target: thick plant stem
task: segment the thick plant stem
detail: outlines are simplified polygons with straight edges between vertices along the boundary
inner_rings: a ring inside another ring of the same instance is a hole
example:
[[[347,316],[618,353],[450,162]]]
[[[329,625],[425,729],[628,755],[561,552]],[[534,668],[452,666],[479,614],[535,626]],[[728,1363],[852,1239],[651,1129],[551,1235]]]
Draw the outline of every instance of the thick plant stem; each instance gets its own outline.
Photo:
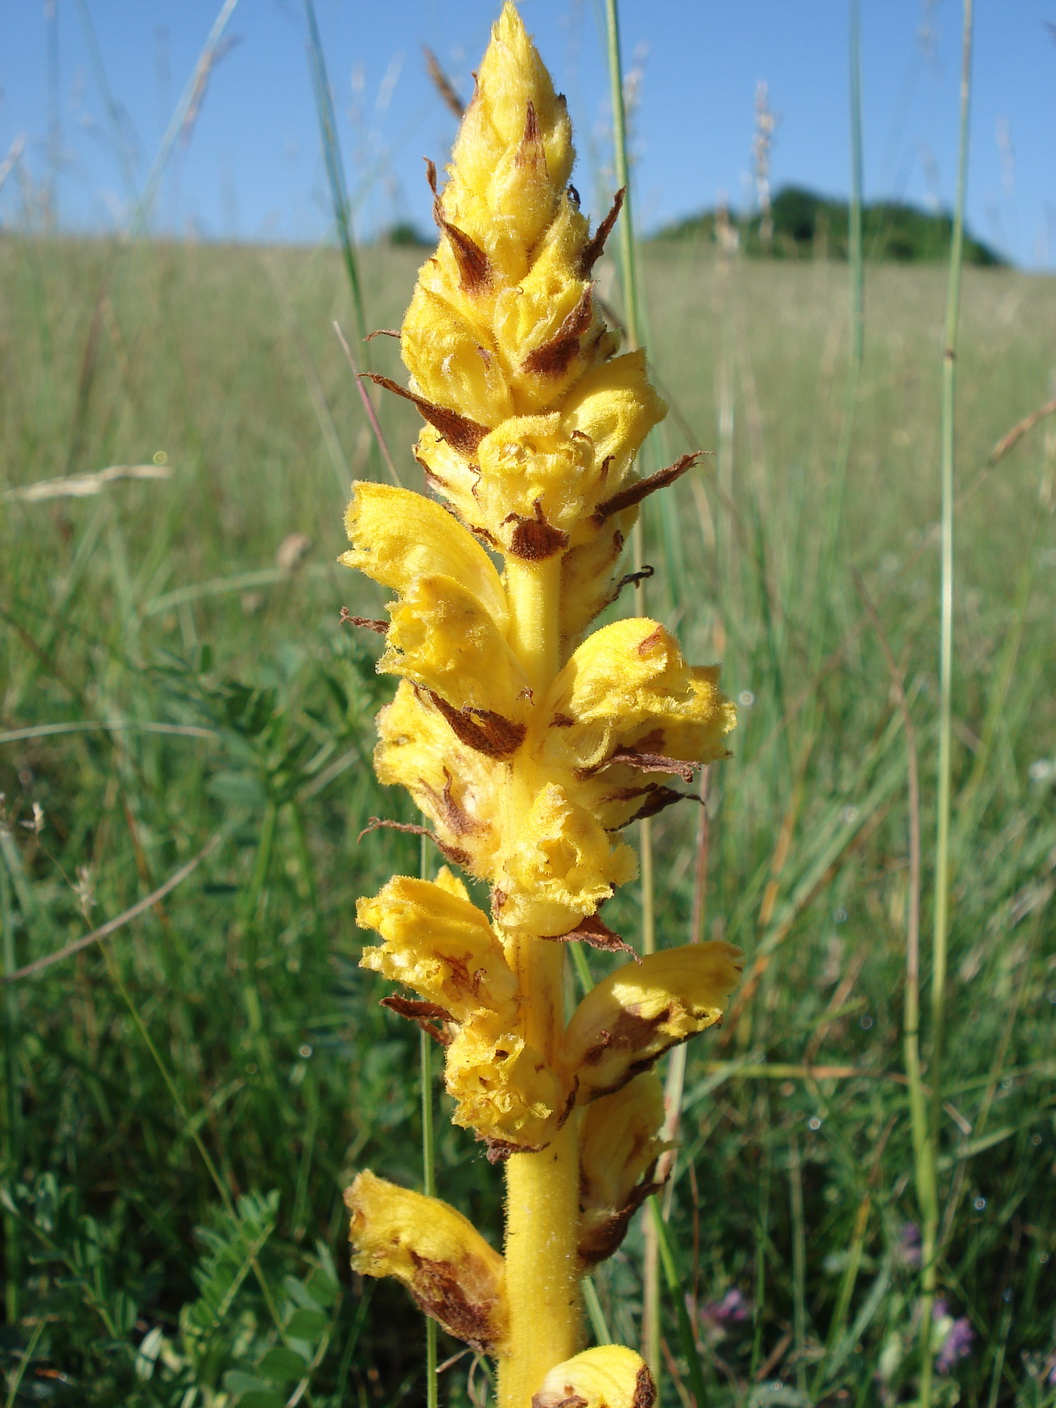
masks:
[[[561,557],[556,556],[539,562],[525,562],[510,558],[506,564],[505,583],[511,618],[509,638],[511,647],[524,669],[537,702],[560,668],[559,614],[561,575]]]
[[[582,1346],[582,1317],[576,1248],[578,1221],[579,1162],[575,1115],[546,1149],[537,1154],[514,1154],[507,1162],[506,1285],[509,1313],[509,1351],[499,1363],[499,1408],[525,1408],[551,1368],[573,1356]]]
[[[525,1408],[548,1371],[580,1349],[582,1317],[577,1253],[579,1177],[577,1117],[573,1114],[550,1145],[539,1153],[512,1155],[507,1162],[506,1285],[510,1322],[508,1351],[499,1364],[499,1408]],[[560,556],[536,563],[507,560],[506,589],[511,615],[509,638],[538,704],[561,666],[559,624]],[[564,946],[529,935],[511,937],[506,954],[519,980],[524,1038],[553,1065],[564,1026]],[[507,824],[515,835],[531,802],[535,781],[522,763],[511,766]]]

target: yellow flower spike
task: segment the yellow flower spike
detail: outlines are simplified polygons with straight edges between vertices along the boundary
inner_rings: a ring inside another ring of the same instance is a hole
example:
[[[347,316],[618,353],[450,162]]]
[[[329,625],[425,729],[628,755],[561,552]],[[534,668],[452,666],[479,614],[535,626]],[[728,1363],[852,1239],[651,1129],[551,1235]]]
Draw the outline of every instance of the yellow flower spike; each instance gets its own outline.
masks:
[[[617,1092],[597,1099],[585,1110],[580,1133],[580,1221],[578,1250],[585,1269],[589,1269],[613,1254],[621,1244],[631,1217],[644,1200],[662,1185],[651,1181],[659,1156],[672,1145],[657,1137],[665,1116],[662,1082],[653,1071],[640,1074]]]
[[[651,1181],[662,1111],[656,1078],[641,1075],[663,1051],[717,1020],[737,977],[737,951],[719,943],[657,954],[601,982],[566,1020],[564,939],[621,946],[596,914],[615,887],[636,877],[637,859],[616,833],[681,795],[668,781],[723,755],[734,713],[712,670],[689,667],[671,636],[653,621],[623,621],[580,639],[621,588],[619,557],[645,497],[688,471],[696,455],[642,480],[634,457],[667,408],[648,382],[644,352],[622,354],[594,294],[592,270],[621,210],[622,192],[593,234],[568,183],[574,155],[567,114],[511,2],[503,5],[441,189],[430,163],[439,246],[423,266],[400,335],[409,388],[378,375],[374,380],[416,404],[425,422],[415,452],[429,485],[453,511],[402,490],[358,484],[346,521],[352,549],[342,559],[395,592],[380,669],[403,677],[380,718],[374,769],[382,783],[403,785],[428,819],[442,854],[491,886],[491,923],[447,870],[432,885],[397,877],[359,908],[361,920],[383,936],[363,962],[423,996],[386,1001],[446,1039],[445,1082],[459,1124],[475,1131],[506,1170],[505,1303],[465,1337],[498,1353],[498,1408],[651,1408],[656,1388],[639,1356],[617,1346],[577,1353],[583,1343],[579,1278],[614,1249]],[[419,1243],[420,1206],[386,1193],[367,1218],[368,1186],[360,1181],[357,1265],[405,1279],[432,1314],[438,1301],[478,1307],[457,1253]],[[455,1246],[460,1228],[434,1204],[438,1236]],[[505,558],[501,578],[488,552]]]
[[[558,1365],[547,1374],[540,1389],[531,1399],[532,1408],[652,1408],[656,1400],[656,1388],[649,1370],[640,1356],[625,1347],[608,1345],[587,1350]]]
[[[534,247],[553,214],[557,198],[565,192],[574,159],[571,129],[564,98],[555,94],[551,79],[512,4],[506,4],[493,30],[492,41],[477,71],[476,88],[452,152],[451,180],[444,194],[444,213],[480,245],[490,249],[506,237],[526,253]],[[512,283],[522,276],[524,269],[515,264],[501,270]]]
[[[356,905],[359,926],[376,930],[384,939],[382,946],[365,949],[360,965],[417,991],[421,997],[444,1008],[454,1020],[462,1022],[481,1008],[499,1015],[508,1025],[514,1021],[517,1003],[517,981],[505,958],[502,946],[485,914],[468,900],[436,883],[397,875],[372,899],[360,899]]]
[[[739,949],[722,942],[711,942],[655,952],[638,964],[626,963],[593,988],[577,1007],[566,1032],[564,1053],[568,1070],[577,1075],[581,1102],[617,1090],[638,1073],[648,1068],[667,1050],[717,1022],[725,1011],[726,999],[739,982],[742,955]]]
[[[507,1308],[505,1298],[503,1260],[463,1215],[443,1201],[406,1190],[363,1170],[343,1196],[351,1215],[350,1240],[354,1249],[352,1268],[362,1275],[395,1277],[409,1290],[423,1312],[435,1318],[449,1332],[483,1353],[501,1353],[507,1332]]]

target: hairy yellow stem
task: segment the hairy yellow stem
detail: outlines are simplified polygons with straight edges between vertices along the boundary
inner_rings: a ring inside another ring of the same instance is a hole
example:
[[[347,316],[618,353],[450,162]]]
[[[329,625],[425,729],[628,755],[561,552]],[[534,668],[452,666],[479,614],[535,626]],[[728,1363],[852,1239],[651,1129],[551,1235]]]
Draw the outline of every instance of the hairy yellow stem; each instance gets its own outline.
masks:
[[[540,562],[524,562],[512,557],[506,561],[505,584],[510,613],[510,644],[525,670],[535,698],[538,702],[560,667],[559,613],[561,578],[561,555],[557,554]]]
[[[499,1408],[527,1408],[549,1370],[581,1348],[581,1315],[577,1257],[579,1172],[577,1118],[572,1116],[548,1148],[536,1154],[515,1154],[507,1161],[506,1286],[509,1311],[509,1350],[499,1364]],[[535,700],[540,703],[561,665],[559,628],[560,556],[536,564],[507,560],[506,589],[511,613],[510,644],[524,668]],[[529,936],[512,939],[506,954],[519,979],[524,1038],[553,1066],[564,1027],[564,950],[562,944]],[[529,807],[537,781],[526,761],[512,761],[506,824],[513,844]]]
[[[507,1162],[506,1289],[509,1312],[509,1350],[499,1363],[499,1408],[527,1408],[549,1370],[581,1349],[581,1306],[578,1279],[577,1252],[579,1165],[575,1116],[568,1121],[551,1145],[540,1153],[513,1155]]]

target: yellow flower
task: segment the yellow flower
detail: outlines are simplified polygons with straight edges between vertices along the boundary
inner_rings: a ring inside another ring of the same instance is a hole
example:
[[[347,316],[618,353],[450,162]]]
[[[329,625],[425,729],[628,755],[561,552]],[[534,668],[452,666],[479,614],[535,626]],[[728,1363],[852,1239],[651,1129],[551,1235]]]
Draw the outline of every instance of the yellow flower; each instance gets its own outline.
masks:
[[[478,1138],[487,1143],[491,1161],[503,1159],[513,1152],[538,1152],[549,1145],[571,1111],[576,1086],[570,1074],[550,1067],[543,1054],[506,1023],[481,1011],[461,1028],[448,1047],[445,1072],[446,1089],[458,1101],[452,1122],[474,1130]]]
[[[565,1061],[578,1074],[580,1101],[616,1091],[637,1073],[648,1068],[664,1052],[717,1022],[725,1009],[726,999],[739,980],[741,952],[730,944],[711,942],[666,950],[649,955],[639,963],[627,963],[594,987],[579,1004],[566,1031]]]
[[[638,862],[631,848],[621,842],[614,842],[594,814],[576,801],[570,789],[549,781],[536,792],[515,837],[511,836],[497,858],[499,893],[495,900],[496,915],[506,933],[521,932],[550,937],[563,935],[576,926],[582,915],[593,915],[615,886],[636,878]]]
[[[375,769],[380,782],[405,786],[420,809],[433,821],[436,839],[445,857],[482,879],[489,879],[500,840],[500,804],[487,754],[460,740],[436,704],[419,694],[407,681],[401,681],[393,701],[379,714],[378,725],[380,741],[375,753]]]
[[[614,1253],[622,1241],[631,1217],[647,1196],[662,1186],[651,1181],[659,1156],[671,1146],[657,1136],[664,1119],[663,1086],[656,1073],[649,1071],[636,1077],[615,1093],[597,1098],[584,1113],[580,1138],[580,1217],[578,1251],[585,1268],[590,1268]]]
[[[499,941],[485,914],[451,887],[398,875],[388,882],[375,898],[358,900],[357,921],[363,927],[377,930],[386,942],[365,950],[360,964],[414,989],[427,1001],[442,1006],[453,1020],[464,1023],[477,1011],[487,1011],[512,1024],[517,1016],[518,986]]]
[[[483,610],[492,616],[501,631],[508,622],[508,609],[501,579],[486,553],[465,530],[460,529],[440,506],[411,491],[370,483],[358,483],[346,513],[346,528],[352,547],[339,560],[402,594],[417,577],[440,575],[458,580],[480,600]]]
[[[461,1213],[442,1201],[407,1190],[379,1178],[368,1170],[360,1173],[343,1197],[351,1215],[350,1239],[354,1248],[353,1269],[369,1277],[393,1276],[408,1288],[422,1310],[436,1319],[447,1330],[482,1352],[501,1352],[507,1325],[503,1260]]]

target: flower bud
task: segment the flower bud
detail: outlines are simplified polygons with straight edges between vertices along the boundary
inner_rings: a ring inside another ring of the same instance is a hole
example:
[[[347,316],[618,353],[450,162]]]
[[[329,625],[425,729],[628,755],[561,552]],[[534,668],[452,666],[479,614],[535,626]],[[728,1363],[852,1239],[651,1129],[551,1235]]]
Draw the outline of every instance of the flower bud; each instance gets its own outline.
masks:
[[[652,1408],[656,1400],[656,1387],[648,1368],[641,1357],[628,1348],[608,1344],[587,1350],[558,1365],[548,1373],[541,1388],[532,1398],[532,1408]]]

